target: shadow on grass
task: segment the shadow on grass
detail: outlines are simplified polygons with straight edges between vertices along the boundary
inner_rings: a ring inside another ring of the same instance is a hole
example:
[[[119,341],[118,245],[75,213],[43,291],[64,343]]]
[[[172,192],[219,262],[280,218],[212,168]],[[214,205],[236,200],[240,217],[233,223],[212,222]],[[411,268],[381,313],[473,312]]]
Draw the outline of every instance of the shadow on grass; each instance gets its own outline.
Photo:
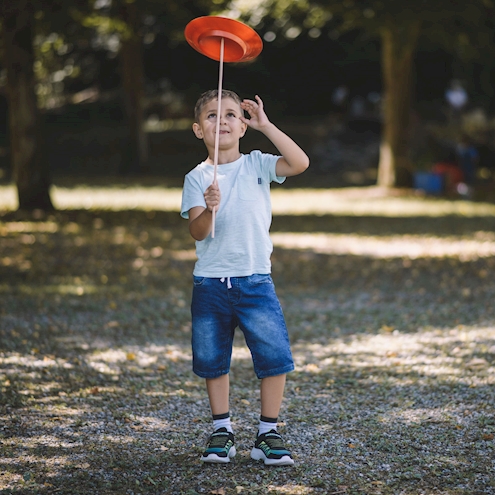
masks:
[[[271,232],[313,232],[354,234],[374,236],[407,235],[431,235],[436,237],[455,236],[469,236],[481,231],[488,232],[495,232],[495,220],[493,216],[487,217],[466,217],[451,215],[435,217],[428,217],[416,216],[412,217],[356,216],[334,215],[276,215],[273,220]]]

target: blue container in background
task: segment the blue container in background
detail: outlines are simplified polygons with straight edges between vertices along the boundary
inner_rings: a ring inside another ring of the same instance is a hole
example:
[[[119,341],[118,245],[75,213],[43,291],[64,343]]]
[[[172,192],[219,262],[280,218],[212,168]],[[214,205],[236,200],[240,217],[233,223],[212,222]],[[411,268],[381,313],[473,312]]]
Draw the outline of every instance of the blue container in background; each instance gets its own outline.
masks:
[[[430,172],[416,172],[414,175],[414,188],[422,190],[429,194],[441,194],[444,190],[444,179],[443,175]]]

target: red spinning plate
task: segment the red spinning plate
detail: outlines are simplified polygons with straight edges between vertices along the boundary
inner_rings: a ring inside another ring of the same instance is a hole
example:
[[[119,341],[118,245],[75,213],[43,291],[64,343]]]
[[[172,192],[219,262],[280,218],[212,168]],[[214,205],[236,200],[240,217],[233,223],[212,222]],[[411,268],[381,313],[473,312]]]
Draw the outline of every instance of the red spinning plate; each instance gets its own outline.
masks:
[[[261,51],[263,46],[261,38],[252,28],[241,22],[233,19],[219,16],[203,16],[192,20],[187,25],[185,29],[185,37],[189,44],[196,50],[202,54],[212,59],[219,61],[220,55],[221,39],[224,38],[224,62],[240,62],[252,60],[258,56]]]

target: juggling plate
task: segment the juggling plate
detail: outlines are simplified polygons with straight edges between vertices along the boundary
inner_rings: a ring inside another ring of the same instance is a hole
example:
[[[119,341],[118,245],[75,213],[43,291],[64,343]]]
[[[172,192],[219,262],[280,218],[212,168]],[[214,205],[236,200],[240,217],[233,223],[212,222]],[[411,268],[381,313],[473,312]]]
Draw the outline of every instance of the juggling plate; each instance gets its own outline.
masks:
[[[185,37],[189,44],[196,50],[202,54],[212,59],[219,61],[220,55],[221,39],[224,38],[224,62],[240,62],[252,60],[258,56],[261,51],[263,46],[261,38],[252,28],[241,22],[233,19],[219,16],[202,16],[194,19],[188,23],[185,29]]]

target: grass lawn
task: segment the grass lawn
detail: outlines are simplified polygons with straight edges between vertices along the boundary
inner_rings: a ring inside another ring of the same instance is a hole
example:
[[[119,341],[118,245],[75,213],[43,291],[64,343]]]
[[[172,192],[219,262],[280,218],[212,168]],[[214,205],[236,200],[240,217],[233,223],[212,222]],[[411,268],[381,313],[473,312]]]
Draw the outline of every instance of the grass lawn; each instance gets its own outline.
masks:
[[[203,466],[198,460],[212,425],[203,382],[191,372],[189,301],[195,252],[185,221],[179,217],[180,188],[157,184],[108,186],[58,184],[51,193],[59,212],[29,216],[16,214],[13,187],[0,186],[0,494],[224,494],[495,495],[495,277],[495,204],[479,202],[451,201],[371,188],[273,190],[273,276],[287,319],[297,369],[288,378],[279,429],[292,450],[296,464],[293,468],[266,468],[249,459],[259,415],[258,385],[242,334],[236,335],[232,373],[231,407],[238,454],[228,466]]]

